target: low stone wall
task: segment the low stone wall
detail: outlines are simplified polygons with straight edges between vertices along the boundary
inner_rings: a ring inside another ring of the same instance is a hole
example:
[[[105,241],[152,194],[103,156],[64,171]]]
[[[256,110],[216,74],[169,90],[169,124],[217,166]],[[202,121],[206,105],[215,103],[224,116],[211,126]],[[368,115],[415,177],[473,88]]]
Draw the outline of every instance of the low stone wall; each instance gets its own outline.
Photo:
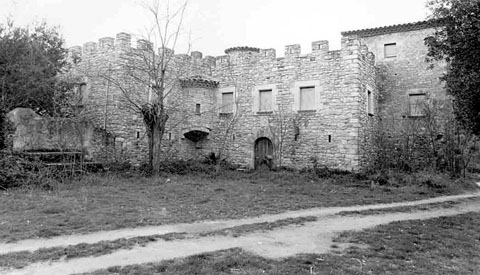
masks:
[[[91,144],[94,131],[93,125],[86,121],[82,121],[76,118],[66,118],[44,117],[37,114],[32,110],[27,108],[17,108],[7,113],[7,118],[10,122],[13,128],[10,145],[14,151],[53,150],[71,151],[72,150],[84,151],[89,155],[93,153],[93,148]]]

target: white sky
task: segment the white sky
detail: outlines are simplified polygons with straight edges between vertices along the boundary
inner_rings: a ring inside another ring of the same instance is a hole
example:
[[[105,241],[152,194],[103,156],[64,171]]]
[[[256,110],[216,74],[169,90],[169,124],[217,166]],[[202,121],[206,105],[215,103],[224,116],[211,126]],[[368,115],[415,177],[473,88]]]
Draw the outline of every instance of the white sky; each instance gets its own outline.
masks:
[[[284,46],[291,44],[301,44],[303,53],[310,53],[311,41],[329,40],[331,49],[339,49],[341,31],[361,29],[424,20],[428,12],[425,6],[425,0],[190,0],[183,30],[182,42],[176,49],[176,53],[184,53],[190,40],[191,50],[201,51],[205,55],[221,56],[226,48],[237,46],[249,46],[263,48],[275,48],[278,56],[283,56]],[[45,19],[49,25],[59,25],[68,46],[82,45],[89,41],[97,42],[99,38],[108,36],[115,37],[116,33],[123,32],[141,35],[149,24],[147,12],[140,6],[138,0],[0,0],[0,20],[3,24],[10,15],[18,25],[24,25]]]

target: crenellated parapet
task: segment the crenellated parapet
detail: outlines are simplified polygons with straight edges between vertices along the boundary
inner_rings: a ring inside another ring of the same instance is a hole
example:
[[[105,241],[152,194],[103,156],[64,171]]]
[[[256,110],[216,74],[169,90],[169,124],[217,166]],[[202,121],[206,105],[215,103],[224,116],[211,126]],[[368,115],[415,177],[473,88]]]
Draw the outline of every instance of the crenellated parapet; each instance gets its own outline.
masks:
[[[271,66],[281,66],[290,62],[301,64],[305,62],[327,62],[351,59],[358,59],[365,60],[374,65],[375,59],[374,54],[369,51],[366,45],[362,45],[361,41],[357,38],[347,37],[342,37],[340,50],[331,51],[327,40],[319,40],[311,43],[311,49],[309,53],[303,53],[300,44],[293,44],[285,46],[284,51],[284,57],[278,58],[276,54],[276,50],[271,48],[263,49],[247,46],[232,47],[225,50],[226,55],[219,56],[215,57],[211,56],[204,56],[202,52],[197,51],[193,51],[189,54],[176,54],[172,49],[161,47],[157,49],[155,53],[159,57],[158,61],[163,58],[172,59],[175,64],[192,68],[191,73],[196,74],[204,74],[208,75],[213,70],[220,70],[225,69],[236,64],[247,64],[254,67],[259,62],[263,65],[271,64]],[[122,32],[113,37],[105,37],[98,40],[98,42],[87,42],[82,47],[76,46],[69,49],[69,57],[77,56],[78,57],[92,57],[103,56],[106,58],[113,58],[117,55],[141,51],[154,51],[154,44],[148,40],[142,39],[136,40],[135,45],[132,45],[132,35]]]
[[[301,48],[300,44],[292,44],[294,45],[289,45],[285,46],[285,50],[284,52],[285,58],[292,58],[299,57],[301,53]]]
[[[98,43],[100,51],[108,51],[113,49],[114,47],[115,39],[112,37],[106,37],[99,39],[99,43]]]
[[[122,32],[113,37],[105,37],[101,38],[96,42],[91,41],[86,43],[81,46],[76,46],[70,47],[68,57],[71,59],[75,57],[88,58],[96,58],[100,57],[109,58],[114,58],[114,54],[118,54],[118,55],[142,51],[148,51],[153,53],[154,49],[154,44],[146,39],[140,39],[136,40],[135,45],[132,45],[132,35]],[[186,54],[175,54],[174,50],[164,47],[159,47],[155,53],[159,60],[163,58],[168,59],[172,59],[173,61],[185,64],[191,63],[200,68],[210,69],[216,67],[216,57],[208,56],[203,57],[203,53],[196,51],[191,52],[190,55]]]
[[[115,48],[118,50],[129,50],[131,47],[131,35],[127,33],[125,33],[121,32],[123,33],[118,33],[116,36],[115,44]]]
[[[329,42],[326,40],[319,40],[311,43],[311,49],[310,53],[302,54],[301,48],[301,44],[294,44],[285,46],[284,51],[284,57],[280,58],[277,58],[275,49],[261,49],[245,46],[229,48],[225,50],[226,55],[216,57],[217,66],[221,66],[230,63],[235,64],[244,61],[262,61],[262,63],[269,62],[276,62],[279,60],[288,60],[293,61],[298,59],[314,61],[317,60],[338,60],[342,58],[354,58],[352,57],[367,59],[373,62],[374,57],[373,53],[369,52],[365,45],[361,45],[360,40],[356,39],[347,38],[343,37],[342,40],[342,46],[340,50],[331,51],[329,48]]]
[[[276,57],[276,50],[272,48],[268,49],[261,49],[260,52],[260,56],[270,59],[275,59]]]
[[[153,43],[147,40],[143,39],[138,39],[137,42],[137,48],[138,50],[149,51],[153,51],[154,47]]]

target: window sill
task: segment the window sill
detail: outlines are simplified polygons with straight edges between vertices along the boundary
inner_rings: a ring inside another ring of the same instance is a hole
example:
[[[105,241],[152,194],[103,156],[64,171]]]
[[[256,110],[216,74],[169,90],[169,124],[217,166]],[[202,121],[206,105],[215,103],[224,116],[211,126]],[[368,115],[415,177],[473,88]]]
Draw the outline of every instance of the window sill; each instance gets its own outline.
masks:
[[[316,113],[316,110],[299,110],[296,112],[301,113]]]
[[[273,111],[259,111],[255,114],[260,115],[269,115],[273,114]]]

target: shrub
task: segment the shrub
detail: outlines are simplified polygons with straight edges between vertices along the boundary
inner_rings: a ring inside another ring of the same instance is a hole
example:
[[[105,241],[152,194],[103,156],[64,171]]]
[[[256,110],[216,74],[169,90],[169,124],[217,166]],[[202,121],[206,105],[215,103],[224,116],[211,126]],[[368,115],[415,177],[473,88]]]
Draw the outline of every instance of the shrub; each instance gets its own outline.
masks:
[[[422,173],[418,175],[417,179],[417,183],[422,186],[425,186],[432,189],[445,189],[449,187],[451,180],[446,178],[444,176],[436,174],[428,173]]]
[[[193,173],[213,173],[215,169],[214,165],[204,163],[196,160],[188,160],[176,159],[174,160],[166,160],[161,163],[160,171],[166,173],[183,175]]]
[[[27,160],[17,155],[2,152],[0,155],[0,173],[0,188],[4,189],[16,187],[33,186],[38,186],[44,188],[52,188],[57,181],[55,175],[51,169],[45,166],[41,162],[35,161]]]

